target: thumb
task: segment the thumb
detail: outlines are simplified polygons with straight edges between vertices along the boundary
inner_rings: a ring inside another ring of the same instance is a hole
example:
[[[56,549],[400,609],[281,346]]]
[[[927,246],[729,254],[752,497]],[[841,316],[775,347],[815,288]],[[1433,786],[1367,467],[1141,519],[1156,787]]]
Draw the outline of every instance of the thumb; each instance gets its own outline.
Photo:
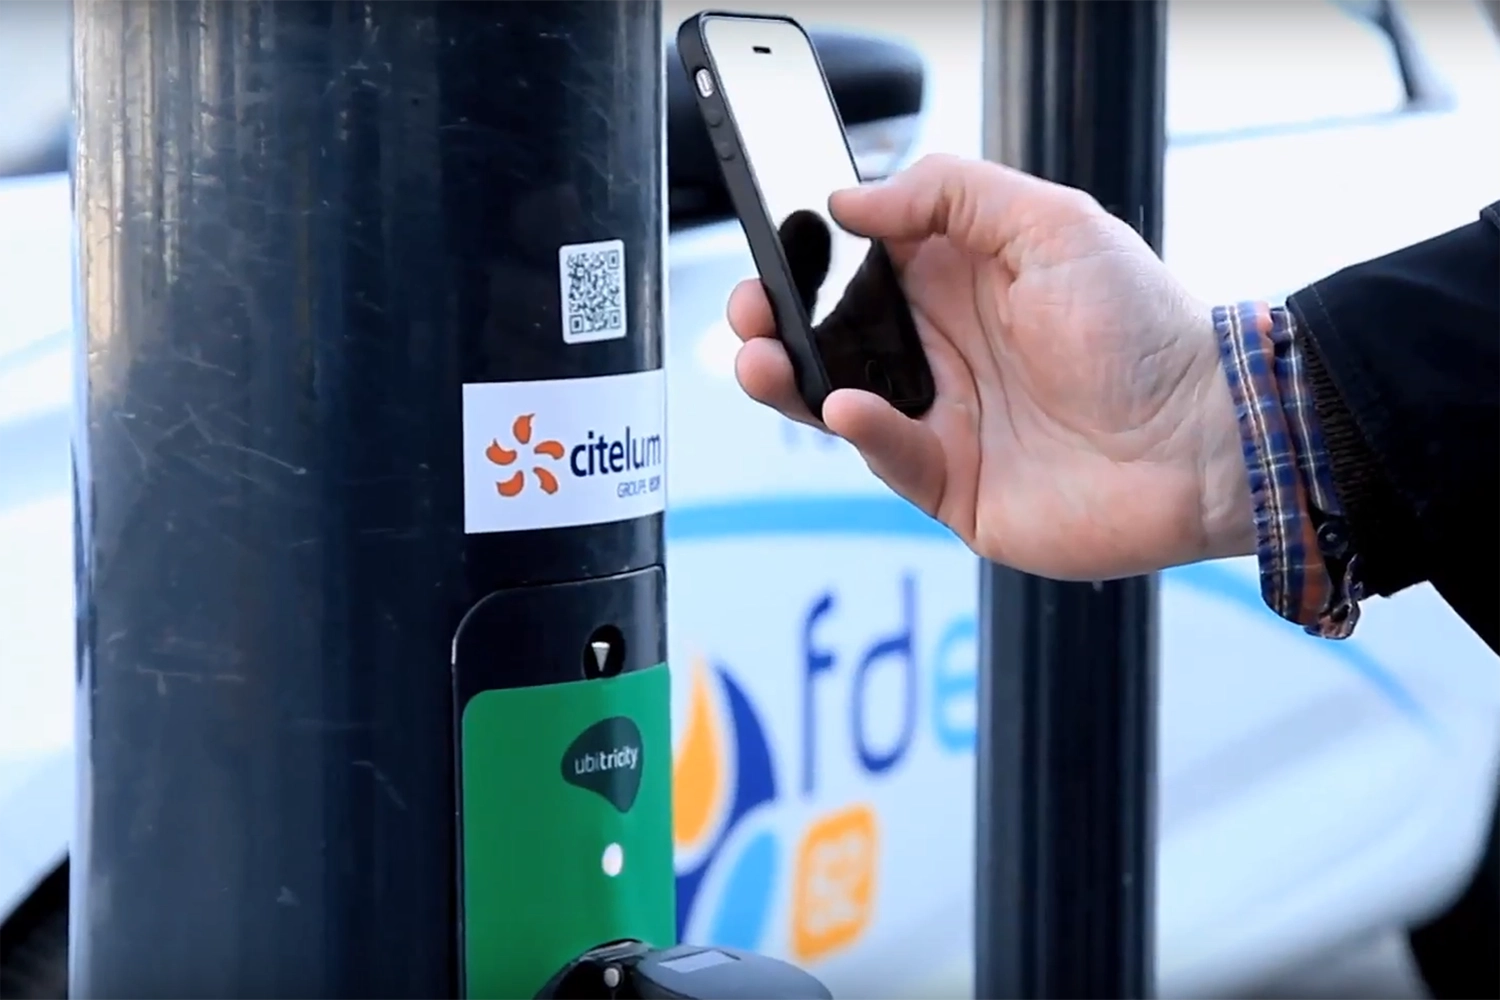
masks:
[[[824,403],[822,414],[824,424],[829,430],[848,441],[858,450],[872,472],[898,494],[931,516],[936,517],[943,498],[946,479],[946,465],[942,446],[934,431],[926,424],[906,416],[875,394],[854,389],[840,389],[829,395]]]
[[[881,240],[916,241],[941,234],[969,253],[995,255],[1020,234],[1038,198],[1055,197],[1066,199],[1079,193],[996,163],[934,153],[882,182],[835,192],[830,199],[830,211],[842,226],[861,235]]]

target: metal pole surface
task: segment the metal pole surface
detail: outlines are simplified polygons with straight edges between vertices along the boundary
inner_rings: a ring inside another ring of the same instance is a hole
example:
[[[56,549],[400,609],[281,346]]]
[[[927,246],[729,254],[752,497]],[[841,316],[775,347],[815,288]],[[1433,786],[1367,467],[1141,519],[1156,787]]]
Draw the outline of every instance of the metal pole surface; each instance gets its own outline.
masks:
[[[1055,582],[986,563],[981,570],[981,682],[978,757],[976,928],[976,995],[985,998],[1143,998],[1153,992],[1156,702],[1156,582],[1153,577],[1090,583]],[[1132,223],[1159,252],[1162,232],[1166,4],[1160,0],[1010,0],[985,5],[985,144],[987,157],[1092,193],[1106,208]]]
[[[76,0],[74,11],[79,358],[77,481],[80,801],[73,857],[72,995],[84,997],[440,997],[463,990],[455,716],[475,690],[580,679],[589,632],[605,620],[632,642],[628,658],[606,640],[597,668],[607,673],[662,659],[660,508],[602,480],[577,481],[555,454],[576,388],[536,408],[536,442],[510,416],[489,428],[465,408],[473,386],[544,386],[594,378],[660,374],[662,301],[662,53],[659,3]],[[470,613],[498,593],[603,577],[630,581],[572,602],[564,658],[539,638],[540,621]],[[615,240],[624,257],[575,257],[580,278],[558,248]],[[528,493],[508,498],[507,448],[522,453]],[[455,665],[456,634],[467,620],[472,670]],[[630,410],[617,387],[591,414]],[[472,455],[476,433],[501,450]]]

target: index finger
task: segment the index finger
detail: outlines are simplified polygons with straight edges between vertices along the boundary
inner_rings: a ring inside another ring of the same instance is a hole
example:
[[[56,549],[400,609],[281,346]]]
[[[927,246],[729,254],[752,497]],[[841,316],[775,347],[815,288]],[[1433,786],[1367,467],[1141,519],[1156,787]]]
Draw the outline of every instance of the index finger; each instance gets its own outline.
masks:
[[[727,318],[731,328],[741,340],[746,342],[759,337],[774,337],[776,333],[775,320],[769,300],[760,281],[756,279],[749,279],[739,283],[733,290],[730,296],[727,309]]]
[[[862,235],[883,240],[917,241],[944,235],[965,252],[987,255],[998,254],[1032,223],[1038,210],[1063,211],[1086,211],[1087,195],[992,162],[966,159],[944,154],[929,154],[910,167],[881,182],[835,192],[829,203],[840,224]]]

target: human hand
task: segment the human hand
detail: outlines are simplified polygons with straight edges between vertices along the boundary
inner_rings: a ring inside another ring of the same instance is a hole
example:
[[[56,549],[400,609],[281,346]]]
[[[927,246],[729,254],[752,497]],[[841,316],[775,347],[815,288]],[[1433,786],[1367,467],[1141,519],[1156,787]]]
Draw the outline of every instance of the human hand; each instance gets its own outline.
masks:
[[[990,163],[933,155],[884,182],[834,194],[829,209],[843,227],[884,242],[901,276],[937,385],[936,403],[920,420],[908,418],[873,393],[841,388],[826,398],[820,424],[800,400],[760,282],[742,281],[729,299],[729,322],[744,342],[735,361],[738,380],[749,395],[796,420],[824,427],[854,444],[874,473],[898,493],[949,527],[979,555],[1019,569],[1058,579],[1107,579],[1254,550],[1253,512],[1233,404],[1220,363],[1209,309],[1190,298],[1138,234],[1081,192]]]

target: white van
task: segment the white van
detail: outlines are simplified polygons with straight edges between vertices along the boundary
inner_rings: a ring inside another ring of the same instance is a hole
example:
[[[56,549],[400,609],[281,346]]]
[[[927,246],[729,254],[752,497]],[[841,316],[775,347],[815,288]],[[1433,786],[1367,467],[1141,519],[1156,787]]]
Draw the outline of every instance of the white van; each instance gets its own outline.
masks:
[[[667,525],[675,724],[680,923],[687,939],[754,948],[807,965],[843,997],[970,996],[977,598],[975,560],[944,531],[887,492],[847,447],[751,404],[732,384],[733,339],[721,320],[727,290],[753,269],[739,229],[673,138],[668,363],[672,479]],[[1341,644],[1309,639],[1262,608],[1252,562],[1240,559],[1168,572],[1162,591],[1158,950],[1162,997],[1262,995],[1283,974],[1364,937],[1425,925],[1416,949],[1435,996],[1460,996],[1496,956],[1496,794],[1500,779],[1500,664],[1427,587],[1368,605],[1357,637]],[[1500,44],[1477,2],[1171,5],[1166,259],[1200,297],[1217,301],[1280,296],[1335,268],[1472,220],[1500,183]],[[0,189],[0,920],[0,995],[56,996],[66,942],[66,859],[72,823],[73,571],[68,455],[70,373],[69,194],[63,175],[7,180]],[[788,6],[800,19],[902,40],[926,63],[921,116],[900,109],[857,130],[871,172],[931,149],[978,154],[979,2]],[[694,7],[674,0],[666,9],[671,27]]]

